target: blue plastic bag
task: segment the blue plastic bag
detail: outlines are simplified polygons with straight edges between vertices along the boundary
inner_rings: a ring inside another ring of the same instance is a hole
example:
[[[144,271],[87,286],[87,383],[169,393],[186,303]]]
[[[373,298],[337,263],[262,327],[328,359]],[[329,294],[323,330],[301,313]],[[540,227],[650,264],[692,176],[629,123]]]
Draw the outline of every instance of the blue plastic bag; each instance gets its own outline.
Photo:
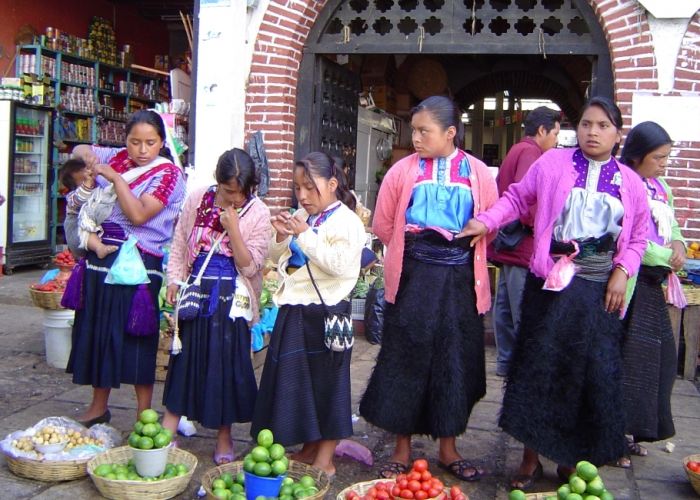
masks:
[[[127,285],[136,285],[150,283],[145,266],[142,260],[138,249],[136,246],[138,240],[131,234],[122,245],[117,256],[110,269],[105,280],[106,284]]]

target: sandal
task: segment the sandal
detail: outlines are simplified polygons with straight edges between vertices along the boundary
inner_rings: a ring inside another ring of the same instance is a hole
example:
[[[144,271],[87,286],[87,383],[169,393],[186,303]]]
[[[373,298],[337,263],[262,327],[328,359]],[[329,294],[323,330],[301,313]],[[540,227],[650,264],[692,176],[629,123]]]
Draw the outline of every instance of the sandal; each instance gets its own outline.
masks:
[[[404,474],[408,472],[408,466],[399,462],[389,461],[384,463],[379,467],[378,476],[381,479],[392,479],[400,474]]]
[[[471,482],[480,480],[483,474],[483,470],[474,465],[466,459],[460,459],[448,464],[446,464],[440,461],[437,462],[438,466],[460,480]],[[473,474],[465,474],[465,471],[473,471]]]
[[[233,462],[234,460],[233,441],[231,444],[232,448],[230,452],[226,453],[218,453],[215,448],[213,455],[213,460],[216,465],[219,466]]]
[[[627,445],[628,452],[632,455],[641,456],[647,456],[648,450],[633,440],[635,439],[630,436],[626,437]]]
[[[519,489],[523,491],[526,491],[532,487],[539,480],[543,477],[543,468],[542,463],[538,461],[535,468],[531,474],[517,474],[511,478],[510,485],[512,489]]]

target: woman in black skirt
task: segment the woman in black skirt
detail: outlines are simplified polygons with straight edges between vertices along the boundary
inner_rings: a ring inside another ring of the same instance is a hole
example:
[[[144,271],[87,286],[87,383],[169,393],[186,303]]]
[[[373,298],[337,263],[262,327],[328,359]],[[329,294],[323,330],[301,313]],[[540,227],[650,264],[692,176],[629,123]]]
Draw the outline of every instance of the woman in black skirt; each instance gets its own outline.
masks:
[[[483,316],[491,304],[486,261],[486,240],[482,241],[472,252],[468,238],[462,238],[460,232],[472,215],[492,205],[497,197],[495,179],[484,164],[459,148],[464,135],[459,109],[448,97],[432,96],[412,110],[413,144],[417,152],[392,166],[382,182],[373,219],[373,231],[387,247],[385,262],[385,296],[387,300],[381,350],[360,407],[360,413],[369,423],[396,434],[396,446],[391,458],[380,466],[379,477],[389,478],[406,471],[411,459],[411,434],[424,434],[440,440],[438,464],[459,479],[471,481],[480,479],[481,470],[463,458],[456,449],[456,436],[464,432],[473,406],[486,393]]]
[[[179,322],[182,351],[171,355],[162,399],[167,411],[162,425],[175,433],[180,417],[184,415],[206,427],[219,430],[213,461],[218,465],[232,462],[234,457],[231,436],[231,423],[251,421],[257,389],[250,353],[251,337],[248,322],[258,319],[258,304],[262,283],[262,271],[271,231],[269,208],[253,194],[258,183],[254,162],[243,150],[233,149],[220,156],[215,173],[217,184],[190,193],[175,231],[168,268],[167,301],[175,303],[181,282],[191,283],[202,271],[200,310],[195,318]],[[211,257],[207,263],[207,256],[211,251]]]
[[[292,458],[317,466],[331,476],[335,473],[333,457],[337,441],[352,435],[350,367],[351,348],[339,353],[329,350],[324,343],[324,318],[326,306],[330,312],[349,312],[348,296],[355,286],[360,270],[360,259],[366,236],[362,222],[354,212],[355,200],[347,188],[341,168],[326,153],[314,152],[297,162],[293,170],[294,190],[301,208],[292,215],[284,210],[271,219],[276,234],[270,246],[270,258],[277,264],[282,283],[274,296],[275,303],[280,307],[271,338],[262,375],[251,431],[253,437],[263,428],[271,429],[277,442],[287,446],[304,442],[303,449]]]
[[[641,441],[656,441],[669,438],[675,434],[670,402],[672,389],[677,370],[677,353],[664,293],[660,285],[672,271],[679,271],[684,265],[686,248],[684,239],[674,215],[673,196],[670,188],[662,178],[671,151],[672,141],[667,132],[655,122],[643,122],[634,127],[627,136],[620,160],[638,173],[645,186],[650,209],[650,216],[646,247],[633,295],[625,320],[627,332],[623,349],[623,391],[628,439],[628,454],[644,456],[648,451],[637,443]],[[617,463],[624,468],[632,464],[628,457],[621,457]]]
[[[163,247],[170,239],[180,207],[185,195],[185,184],[182,172],[173,162],[165,142],[166,135],[163,121],[157,113],[145,109],[133,114],[126,125],[127,147],[120,149],[83,145],[74,147],[73,155],[85,161],[100,187],[113,182],[117,200],[111,213],[103,224],[102,243],[119,247],[131,236],[135,237],[150,283],[137,285],[106,284],[105,279],[119,252],[113,252],[101,258],[91,250],[73,272],[69,285],[76,284],[66,295],[74,295],[76,314],[72,334],[72,348],[66,372],[73,374],[73,383],[93,385],[92,403],[79,420],[87,425],[109,421],[111,417],[108,407],[108,400],[111,388],[119,388],[121,383],[134,384],[139,412],[150,407],[154,381],[159,328],[157,302],[163,276]],[[135,168],[142,168],[141,174],[129,184],[121,175]]]
[[[625,448],[621,385],[621,351],[623,328],[620,316],[624,306],[628,278],[637,272],[646,244],[648,209],[644,189],[638,176],[627,167],[617,162],[613,155],[621,139],[622,118],[619,108],[607,99],[595,96],[584,106],[577,128],[578,148],[549,150],[539,158],[520,182],[511,186],[491,209],[477,215],[469,224],[468,233],[477,239],[527,213],[531,206],[537,205],[534,227],[535,247],[523,296],[522,313],[518,343],[507,379],[502,411],[499,423],[502,428],[525,445],[522,462],[510,486],[528,490],[543,473],[537,454],[542,454],[559,464],[557,473],[565,481],[576,463],[581,460],[604,464],[619,457]],[[560,260],[555,268],[554,259],[573,254],[574,276],[559,268],[568,260]]]

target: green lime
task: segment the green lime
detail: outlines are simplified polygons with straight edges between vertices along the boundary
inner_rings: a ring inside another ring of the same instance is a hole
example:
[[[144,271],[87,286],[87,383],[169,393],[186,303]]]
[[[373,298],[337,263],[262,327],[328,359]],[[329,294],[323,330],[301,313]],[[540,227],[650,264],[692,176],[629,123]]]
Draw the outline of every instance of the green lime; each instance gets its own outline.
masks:
[[[253,473],[254,465],[255,467],[256,463],[252,456],[248,455],[249,456],[246,456],[243,462],[243,467],[244,471],[249,473]]]
[[[600,500],[614,500],[614,497],[609,491],[605,490],[601,493],[600,498]]]
[[[244,485],[245,483],[245,476],[244,472],[239,472],[236,474],[235,481],[237,484]]]
[[[94,469],[93,474],[94,474],[99,477],[104,477],[108,474],[112,472],[112,466],[109,464],[102,464],[100,465]]]
[[[141,412],[139,416],[139,420],[144,424],[152,423],[156,423],[158,420],[158,415],[156,411],[152,409],[146,409]]]
[[[176,473],[177,471],[177,469],[175,465],[171,463],[168,463],[165,468],[165,474],[173,472]]]
[[[214,489],[213,492],[214,497],[226,500],[229,498],[229,491],[225,489]]]
[[[144,425],[141,421],[136,421],[138,422],[135,422],[133,429],[137,434],[141,435]]]
[[[185,474],[189,472],[189,471],[188,467],[184,464],[182,463],[180,463],[176,465],[176,468],[178,476],[184,475]]]
[[[257,446],[251,450],[251,455],[255,462],[269,462],[270,458],[270,454],[267,448],[261,446]]]
[[[141,436],[135,432],[131,432],[129,436],[128,441],[129,446],[136,448],[138,448],[138,443]]]
[[[558,499],[561,500],[566,500],[567,497],[571,492],[570,486],[567,484],[563,484],[565,485],[560,486],[558,490],[557,491]]]
[[[271,472],[273,476],[279,476],[285,474],[287,471],[287,467],[282,460],[276,460],[271,463]]]
[[[291,495],[280,495],[279,498],[279,500],[294,500],[294,497]]]
[[[271,468],[269,464],[265,462],[257,462],[253,468],[253,474],[263,477],[268,477],[271,473]]]
[[[117,474],[122,473],[126,473],[128,472],[128,468],[126,464],[118,464],[113,466],[112,471]]]
[[[286,495],[293,495],[293,490],[292,486],[287,484],[288,485],[283,485],[280,490],[280,497]]]
[[[234,481],[233,477],[231,473],[226,472],[222,474],[217,478],[223,480],[227,489],[230,489],[234,482]]]
[[[580,494],[574,493],[570,493],[566,498],[566,500],[583,500],[583,498]]]
[[[586,488],[586,493],[591,495],[598,496],[602,494],[605,489],[604,484],[600,476],[596,476],[596,477],[589,481]]]
[[[583,500],[600,500],[600,497],[595,495],[585,495],[587,496],[583,497]]]
[[[517,489],[510,491],[510,492],[508,496],[508,500],[525,500],[526,498],[525,494],[522,490]]]
[[[139,439],[138,448],[144,450],[152,449],[154,445],[153,439],[150,437],[144,436],[140,438]]]
[[[299,499],[302,498],[306,498],[313,495],[306,489],[299,489],[295,494],[295,498]]]
[[[246,497],[244,493],[233,493],[231,497],[230,496],[230,500],[246,500]]]
[[[130,480],[135,481],[140,480],[140,476],[134,471],[129,471],[127,475],[128,480]]]
[[[244,492],[244,488],[243,485],[237,483],[233,483],[230,489],[233,493],[242,493]]]
[[[225,489],[227,488],[226,483],[223,479],[219,478],[220,479],[216,479],[212,482],[211,487],[213,490],[220,489]]]
[[[308,487],[316,486],[315,481],[312,477],[308,475],[304,475],[299,479],[298,483],[301,485],[305,488],[310,488]]]
[[[569,480],[569,485],[572,493],[583,494],[586,490],[587,485],[585,480],[577,476]]]
[[[598,471],[596,466],[591,463],[587,461],[581,461],[577,463],[576,468],[577,475],[586,481],[590,481],[598,476]]]
[[[282,485],[290,485],[290,486],[294,484],[294,479],[290,477],[285,477],[282,482]]]
[[[148,423],[144,425],[141,434],[144,436],[151,437],[151,438],[155,437],[158,433],[158,431],[155,425],[156,424]]]
[[[274,443],[269,447],[269,451],[270,457],[273,461],[278,460],[285,456],[285,448],[281,445],[277,443]]]
[[[118,472],[120,473],[116,473],[116,479],[119,480],[127,480],[128,478],[128,474],[125,472]]]
[[[153,439],[155,448],[163,448],[169,445],[171,441],[171,437],[166,434],[162,432],[159,432]]]
[[[272,432],[268,429],[262,429],[257,436],[257,441],[258,445],[263,447],[268,448],[273,444],[274,440]]]

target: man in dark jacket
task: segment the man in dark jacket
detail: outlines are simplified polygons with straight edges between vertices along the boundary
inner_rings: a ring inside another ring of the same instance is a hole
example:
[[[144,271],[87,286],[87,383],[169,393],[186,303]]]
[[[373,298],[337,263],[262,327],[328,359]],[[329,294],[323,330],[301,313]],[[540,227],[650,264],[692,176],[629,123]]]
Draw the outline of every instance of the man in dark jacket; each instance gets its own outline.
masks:
[[[533,241],[532,232],[527,230],[534,224],[534,209],[529,215],[520,219],[521,227],[514,229],[524,235],[515,248],[508,250],[502,249],[496,252],[493,247],[489,249],[489,259],[500,266],[497,296],[493,312],[495,335],[497,350],[497,376],[507,376],[509,365],[516,342],[516,335],[519,327],[521,298],[528,270],[528,265],[533,249]],[[560,128],[560,112],[544,107],[539,107],[529,112],[524,122],[524,137],[510,149],[503,161],[496,180],[500,196],[513,183],[519,182],[524,176],[531,165],[547,150],[556,147]]]

